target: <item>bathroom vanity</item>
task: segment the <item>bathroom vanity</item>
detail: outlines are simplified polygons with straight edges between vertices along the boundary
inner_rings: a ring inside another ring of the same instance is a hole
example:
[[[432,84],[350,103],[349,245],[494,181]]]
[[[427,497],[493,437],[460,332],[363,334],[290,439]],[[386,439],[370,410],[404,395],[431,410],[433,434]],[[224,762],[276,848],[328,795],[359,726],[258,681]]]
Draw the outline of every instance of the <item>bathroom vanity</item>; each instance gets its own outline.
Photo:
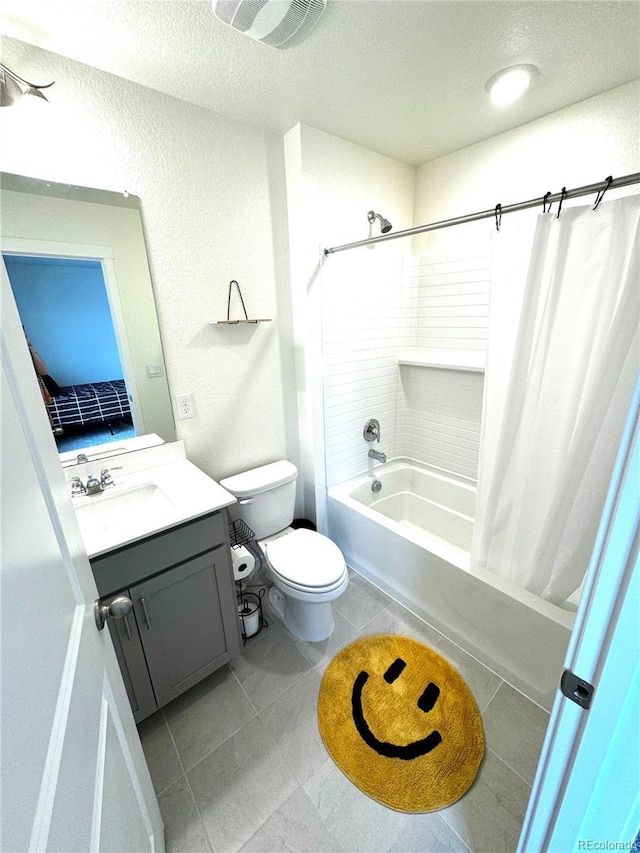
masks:
[[[102,601],[106,604],[119,595],[127,595],[133,603],[132,611],[122,618],[107,621],[136,721],[141,721],[224,664],[241,649],[234,585],[230,563],[226,511],[222,510],[91,560],[94,575]]]
[[[231,561],[226,506],[234,502],[234,497],[185,459],[181,441],[107,460],[119,472],[116,487],[96,496],[73,498],[102,605],[108,605],[115,599],[124,597],[125,611],[130,599],[133,607],[124,615],[106,619],[136,722],[140,722],[227,662],[241,650],[240,630]],[[96,465],[90,462],[73,468],[73,477],[97,476]],[[101,458],[98,468],[106,464]]]

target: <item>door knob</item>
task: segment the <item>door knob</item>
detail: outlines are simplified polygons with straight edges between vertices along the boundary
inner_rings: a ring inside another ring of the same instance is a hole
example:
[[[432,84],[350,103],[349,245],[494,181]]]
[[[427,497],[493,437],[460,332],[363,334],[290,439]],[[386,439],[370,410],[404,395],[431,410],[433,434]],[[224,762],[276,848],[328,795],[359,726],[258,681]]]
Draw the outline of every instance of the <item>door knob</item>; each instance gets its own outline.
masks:
[[[94,606],[94,614],[96,623],[98,630],[103,630],[107,618],[124,618],[132,611],[133,604],[130,598],[125,595],[120,595],[112,600],[108,605],[101,602],[100,599],[96,599]]]

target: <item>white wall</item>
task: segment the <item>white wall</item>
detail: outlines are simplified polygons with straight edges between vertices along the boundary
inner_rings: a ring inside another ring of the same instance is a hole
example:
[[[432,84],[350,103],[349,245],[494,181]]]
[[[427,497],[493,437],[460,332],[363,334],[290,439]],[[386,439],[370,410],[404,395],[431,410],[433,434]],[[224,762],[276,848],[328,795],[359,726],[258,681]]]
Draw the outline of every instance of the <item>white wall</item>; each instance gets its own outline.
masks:
[[[286,178],[282,139],[70,60],[3,37],[3,61],[31,79],[56,80],[48,105],[29,98],[28,109],[2,110],[1,170],[140,195],[171,392],[194,394],[197,418],[177,422],[178,436],[186,440],[189,457],[216,478],[284,456],[301,465],[304,482],[298,511],[313,515],[314,477],[324,465],[323,402],[327,405],[328,466],[332,479],[362,469],[367,449],[360,434],[365,417],[376,416],[383,420],[383,450],[415,454],[416,441],[396,445],[397,418],[422,408],[429,391],[410,377],[398,387],[397,350],[419,342],[401,321],[400,262],[411,246],[404,240],[332,256],[320,267],[321,248],[368,236],[367,210],[381,211],[397,229],[539,195],[552,190],[640,170],[639,84],[630,84],[425,165],[417,171],[411,167],[309,127],[297,127],[285,138]],[[443,250],[454,264],[476,250],[486,256],[493,222],[416,237],[413,251]],[[240,281],[250,313],[275,319],[261,326],[227,328],[208,325],[225,314],[227,286],[232,277]],[[325,401],[321,385],[323,343],[327,356]],[[324,292],[324,342],[318,314]]]
[[[143,219],[171,394],[194,393],[196,419],[176,422],[179,437],[185,440],[189,458],[216,478],[282,457],[298,460],[297,420],[286,231],[284,162],[279,138],[124,80],[11,39],[3,38],[3,62],[31,79],[56,81],[47,104],[28,97],[21,106],[1,111],[1,171],[134,194],[141,198]],[[257,316],[274,318],[272,324],[227,328],[207,325],[225,316],[228,282],[239,280],[249,312]]]
[[[559,191],[564,186],[572,188],[640,171],[640,83],[636,82],[612,90],[506,133],[423,165],[417,171],[414,226],[490,209],[498,202],[505,205]],[[398,421],[408,442],[406,454],[468,476],[476,476],[482,405],[481,386],[469,375],[463,387],[460,376],[451,371],[445,385],[441,377],[420,368],[403,368]],[[509,225],[498,236],[493,218],[467,225],[448,228],[414,238],[414,252],[427,252],[430,271],[434,257],[456,267],[472,254],[491,263],[493,239],[516,242],[512,225],[530,234],[538,212],[530,210],[504,218]],[[423,343],[414,337],[413,346],[428,345],[428,334],[438,341],[436,346],[469,349],[475,344],[446,326],[447,318],[430,318]],[[525,280],[528,257],[526,252],[511,254],[510,284],[517,292]],[[427,305],[431,282],[427,276],[417,282],[413,302],[418,310]],[[504,380],[493,373],[490,380],[494,389],[499,385],[504,389]],[[491,313],[506,310],[507,306],[497,304],[493,295]],[[467,332],[484,336],[486,329],[468,326]],[[589,204],[595,199],[581,198],[564,204]],[[439,323],[445,336],[437,338]],[[459,412],[448,411],[454,401]],[[637,187],[616,192],[639,192]],[[486,345],[480,336],[477,344]]]
[[[372,209],[388,218],[396,230],[411,227],[415,168],[313,128],[299,125],[285,137],[295,323],[297,332],[298,384],[307,401],[300,420],[306,482],[317,485],[319,521],[321,526],[325,471],[331,483],[367,466],[367,445],[361,433],[366,418],[376,417],[381,421],[383,438],[380,448],[393,453],[395,438],[397,357],[400,316],[398,303],[401,281],[401,259],[408,246],[395,242],[330,256],[320,265],[323,248],[367,238],[369,231],[367,212]],[[313,515],[313,495],[308,495],[307,512]]]
[[[458,350],[461,358],[470,350],[480,355],[486,346],[493,219],[417,237],[377,246],[374,250],[359,249],[331,257],[324,268],[323,294],[324,400],[326,423],[326,466],[329,485],[346,479],[366,469],[366,449],[360,433],[365,417],[377,416],[383,424],[382,449],[390,455],[406,455],[474,480],[477,474],[482,404],[482,374],[445,371],[410,365],[396,366],[399,353],[419,358],[424,349]],[[546,193],[640,170],[639,85],[629,84],[428,164],[417,170],[413,226],[542,195]],[[310,200],[318,212],[333,211],[337,225],[327,241],[333,245],[366,237],[364,218],[359,232],[341,222],[343,209],[351,218],[361,216],[352,203],[367,204],[372,186],[380,186],[380,174],[367,155],[352,147],[354,162],[347,157],[348,144],[322,134],[316,152],[318,179],[310,167]],[[413,249],[417,257],[405,263],[401,288],[397,263]],[[344,170],[335,167],[335,153],[342,153]],[[396,227],[402,227],[380,203],[380,208]],[[535,210],[519,215],[535,217]]]
[[[498,203],[504,205],[542,196],[549,190],[559,192],[563,186],[572,188],[604,180],[610,174],[616,177],[640,171],[640,80],[614,89],[482,142],[425,164],[418,169],[414,218],[415,226],[493,208]],[[418,252],[437,243],[459,243],[470,233],[490,234],[494,224],[489,220],[476,226],[459,226],[416,237],[414,251]],[[576,203],[587,203],[589,199],[581,199]]]
[[[471,480],[477,480],[484,375],[480,371],[464,369],[451,370],[431,365],[452,363],[464,367],[482,368],[486,359],[490,269],[488,256],[470,251],[464,243],[447,252],[434,250],[425,254],[406,257],[403,269],[402,294],[403,328],[398,388],[398,454]]]

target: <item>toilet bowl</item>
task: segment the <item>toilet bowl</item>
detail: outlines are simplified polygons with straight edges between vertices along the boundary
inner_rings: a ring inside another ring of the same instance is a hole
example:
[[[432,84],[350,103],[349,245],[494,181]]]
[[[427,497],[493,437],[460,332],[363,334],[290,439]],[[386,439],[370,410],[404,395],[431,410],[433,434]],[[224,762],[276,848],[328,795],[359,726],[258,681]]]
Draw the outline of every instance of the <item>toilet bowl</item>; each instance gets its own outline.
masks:
[[[293,530],[289,528],[281,534],[258,542],[270,577],[274,584],[269,591],[269,602],[276,615],[293,634],[299,638],[311,642],[320,642],[330,637],[336,624],[330,602],[341,596],[348,586],[348,572],[341,550],[330,540],[321,534],[305,529]]]
[[[348,572],[342,553],[336,544],[322,534],[304,528],[294,529],[290,527],[294,515],[296,468],[292,463],[282,460],[221,480],[220,484],[237,498],[237,503],[229,508],[231,518],[241,518],[254,533],[269,576],[273,583],[268,599],[272,609],[288,630],[300,639],[310,642],[321,642],[331,636],[336,624],[330,603],[343,593],[348,585]]]

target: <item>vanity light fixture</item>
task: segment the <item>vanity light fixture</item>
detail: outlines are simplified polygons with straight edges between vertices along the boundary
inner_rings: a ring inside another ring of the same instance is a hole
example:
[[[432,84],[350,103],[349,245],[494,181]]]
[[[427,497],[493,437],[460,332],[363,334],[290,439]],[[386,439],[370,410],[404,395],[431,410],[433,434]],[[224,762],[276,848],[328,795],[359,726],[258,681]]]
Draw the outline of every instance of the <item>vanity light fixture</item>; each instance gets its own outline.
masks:
[[[48,88],[53,85],[55,81],[51,83],[43,85],[38,85],[30,83],[13,72],[4,65],[0,64],[0,107],[11,106],[27,94],[34,95],[46,101],[47,99],[41,90]]]
[[[492,101],[496,106],[505,106],[514,102],[528,89],[533,79],[538,76],[539,70],[536,66],[525,64],[507,67],[494,75],[486,82],[485,89],[489,94]]]

